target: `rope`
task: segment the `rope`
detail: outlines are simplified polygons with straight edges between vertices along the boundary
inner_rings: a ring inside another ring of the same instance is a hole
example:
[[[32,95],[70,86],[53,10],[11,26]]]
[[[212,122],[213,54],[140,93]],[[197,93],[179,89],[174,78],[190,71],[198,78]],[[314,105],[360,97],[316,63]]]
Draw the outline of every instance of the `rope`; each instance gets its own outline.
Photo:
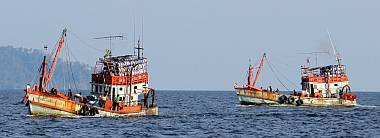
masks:
[[[30,82],[30,86],[31,84],[32,86],[37,83],[38,83],[38,77],[42,68],[42,66],[39,66],[38,71],[37,69],[37,73],[35,73],[32,80],[28,82]]]
[[[289,79],[278,69],[274,66],[273,67],[273,63],[272,66],[284,79],[285,77],[285,80],[289,82],[291,84],[296,88],[297,88],[297,85]],[[270,64],[269,61],[268,63]]]
[[[67,47],[66,45],[67,49],[68,57],[69,61],[68,62],[70,70],[69,70],[71,73],[71,75],[76,92],[77,90],[78,92],[78,88],[76,84],[76,79],[75,79],[72,67],[72,63],[70,59],[71,56],[73,56],[73,58],[77,61],[78,61],[75,57],[75,55],[74,57],[70,49],[69,48],[68,43],[66,43]],[[69,71],[68,74],[70,75]]]
[[[66,63],[66,73],[68,74],[66,74],[68,77],[68,88],[70,91],[71,87],[70,74],[69,70],[69,66],[70,58],[68,50],[68,46],[67,46],[66,47],[66,60],[67,58],[65,65]],[[66,46],[67,44],[66,42]]]
[[[274,70],[267,58],[265,58],[271,70],[275,76],[277,80],[278,81],[279,81],[282,86],[288,91],[289,91],[291,90],[287,88],[289,87],[286,87],[284,83],[280,80],[277,74]]]
[[[92,46],[87,43],[83,40],[77,35],[73,32],[69,30],[68,31],[71,35],[72,33],[72,37],[73,36],[77,39],[87,47],[88,47],[96,51],[103,53],[105,51],[100,49],[99,49]]]

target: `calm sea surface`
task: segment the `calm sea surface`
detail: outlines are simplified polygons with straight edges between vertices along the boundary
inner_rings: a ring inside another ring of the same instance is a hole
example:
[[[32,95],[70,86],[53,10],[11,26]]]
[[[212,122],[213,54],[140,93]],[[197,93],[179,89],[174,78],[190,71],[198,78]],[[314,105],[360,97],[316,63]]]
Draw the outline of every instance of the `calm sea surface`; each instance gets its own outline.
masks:
[[[108,118],[65,118],[43,117],[35,117],[27,115],[27,107],[20,103],[23,91],[0,91],[0,127],[1,125],[0,137],[113,137],[224,137],[380,137],[380,93],[357,93],[359,106],[352,108],[321,108],[299,107],[279,107],[257,106],[239,106],[237,96],[231,91],[157,91],[158,103],[160,107],[160,116],[152,117]]]

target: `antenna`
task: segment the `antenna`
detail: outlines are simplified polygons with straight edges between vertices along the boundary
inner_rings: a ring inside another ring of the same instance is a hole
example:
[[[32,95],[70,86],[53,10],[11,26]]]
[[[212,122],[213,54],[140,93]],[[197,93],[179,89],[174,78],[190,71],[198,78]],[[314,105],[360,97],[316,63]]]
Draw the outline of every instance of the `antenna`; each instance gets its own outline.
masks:
[[[136,35],[135,26],[135,15],[133,18],[133,47],[136,47],[136,40],[135,33]],[[136,51],[134,49],[134,55],[136,55]]]
[[[141,27],[142,31],[141,29],[142,33],[141,44],[142,51],[141,52],[141,56],[144,57],[143,49],[144,45],[143,47],[144,41],[143,42],[144,36],[144,20],[143,19],[144,19],[142,15],[142,28]]]
[[[111,36],[98,37],[93,39],[104,39],[109,40],[109,47],[110,53],[112,50],[112,40],[115,39],[119,39],[117,38],[122,39],[124,39],[126,37],[123,35],[109,35]]]
[[[135,48],[136,51],[137,49],[137,55],[138,59],[140,59],[144,57],[144,54],[143,49],[144,51],[143,44],[143,20],[142,18],[141,32],[142,36],[140,39],[140,35],[137,42],[137,47],[133,47]]]
[[[306,53],[298,53],[301,54],[308,54],[316,56],[315,57],[316,66],[318,66],[318,55],[321,54],[327,54],[330,52],[310,52]],[[308,57],[307,61],[310,67],[310,57]]]
[[[334,54],[336,58],[336,60],[340,66],[341,62],[341,61],[339,53],[338,53],[334,44],[330,33],[328,29],[326,29],[326,30],[328,34],[329,39],[331,47],[332,47]]]
[[[143,51],[144,47],[143,49],[142,44],[140,40],[140,36],[137,42],[137,47],[134,48],[138,51],[137,52],[138,59],[141,59],[143,56]]]

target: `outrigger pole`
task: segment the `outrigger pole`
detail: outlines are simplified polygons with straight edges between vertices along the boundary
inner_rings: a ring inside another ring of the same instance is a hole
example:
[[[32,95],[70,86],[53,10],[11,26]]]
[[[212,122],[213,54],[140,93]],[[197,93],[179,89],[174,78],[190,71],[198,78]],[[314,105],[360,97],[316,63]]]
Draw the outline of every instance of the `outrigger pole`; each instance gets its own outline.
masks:
[[[253,88],[256,88],[256,84],[262,69],[264,62],[264,58],[266,57],[266,53],[264,53],[261,59],[259,69],[257,71],[254,82],[253,83]]]
[[[48,75],[45,81],[44,82],[43,90],[46,91],[48,83],[49,83],[52,76],[53,76],[53,72],[55,71],[57,62],[58,56],[60,52],[62,47],[65,40],[67,30],[66,27],[63,31],[58,43],[58,47],[55,53],[53,61],[51,67],[50,67]],[[44,56],[44,60],[43,67],[47,66],[46,65],[46,56]],[[42,74],[43,78],[45,73],[44,71],[44,67],[43,70],[43,76]]]

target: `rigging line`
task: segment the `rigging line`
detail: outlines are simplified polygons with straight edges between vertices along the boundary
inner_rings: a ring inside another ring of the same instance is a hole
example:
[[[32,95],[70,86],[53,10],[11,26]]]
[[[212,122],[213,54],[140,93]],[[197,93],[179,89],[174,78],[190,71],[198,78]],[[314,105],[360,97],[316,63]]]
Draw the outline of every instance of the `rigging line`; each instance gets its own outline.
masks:
[[[290,89],[288,89],[288,87],[286,87],[284,83],[281,81],[276,73],[273,69],[271,65],[271,63],[270,65],[267,58],[265,58],[267,62],[269,67],[275,76],[275,77],[285,89],[287,89],[287,91],[290,91]]]
[[[47,57],[47,62],[48,62],[53,59],[54,55],[55,52],[58,47],[57,46],[61,38],[61,35],[58,40],[56,42],[53,48],[50,52],[50,53]]]
[[[47,64],[46,70],[49,71],[51,68],[51,66],[49,67],[48,63],[52,60],[55,52],[58,47],[55,47],[56,46],[58,45],[59,41],[61,38],[60,36],[59,38],[54,46],[54,48],[51,50],[49,55],[48,55],[46,60]],[[45,87],[48,88],[49,85],[52,86],[52,88],[57,85],[55,81],[53,80],[55,79],[51,79],[51,82],[48,82],[51,84],[47,84],[48,86]]]
[[[70,57],[68,53],[68,47],[66,42],[66,52],[65,50],[66,56],[66,63],[63,63],[66,65],[66,69],[64,73],[63,73],[65,77],[67,74],[68,80],[68,90],[72,89],[71,88],[71,83],[69,69],[69,62],[71,62]],[[65,85],[64,87],[66,87]]]
[[[69,70],[68,65],[66,69],[65,70],[65,65],[67,65],[70,61],[69,57],[67,53],[68,49],[67,51],[68,47],[68,43],[66,41],[64,48],[62,50],[62,55],[66,54],[66,60],[63,60],[63,58],[61,63],[62,67],[62,69],[63,83],[64,92],[66,89],[66,85],[65,80],[67,76],[67,83],[69,86],[71,82],[70,80],[70,76],[68,76],[70,75],[66,76],[66,73],[68,73],[68,68]],[[67,88],[70,89],[70,87]],[[67,38],[66,39],[67,41]]]
[[[278,61],[280,62],[275,62],[281,64],[283,68],[289,69],[293,69],[293,67],[288,64],[285,64],[288,62],[284,62],[280,60],[282,59],[277,58],[279,57],[272,56],[270,57],[275,60],[272,60],[272,61],[276,60],[274,61]]]
[[[42,67],[42,63],[41,63],[38,68],[36,73],[34,74],[33,78],[30,82],[31,84],[36,83],[38,83],[39,79],[39,76],[41,72]],[[43,51],[42,54],[43,56]]]
[[[74,75],[72,67],[72,62],[69,62],[69,65],[71,74],[73,81],[74,86],[76,91],[78,91],[78,89]],[[69,57],[73,56],[74,60],[76,60],[78,63],[78,61],[72,53],[70,49],[68,49],[69,55]]]
[[[31,85],[33,84],[34,86],[34,83],[38,83],[37,79],[38,81],[38,77],[40,73],[42,66],[40,65],[37,70],[37,73],[34,73],[34,74],[31,81],[28,81],[32,84]],[[35,67],[36,66],[32,67],[35,68]]]
[[[77,34],[69,30],[67,31],[73,35],[71,36],[73,36],[86,46],[96,51],[103,53],[104,50],[99,49],[94,47],[87,43],[83,40],[77,35],[75,35]]]
[[[65,71],[64,66],[65,68],[65,62],[63,58],[63,57],[65,50],[64,50],[66,46],[66,42],[65,45],[65,47],[63,47],[61,53],[62,57],[61,66],[62,72],[61,73],[63,82],[62,80],[63,93],[64,92],[66,91],[66,86],[65,88],[66,83],[65,80],[66,82],[65,78],[66,80],[65,75]]]
[[[79,62],[79,61],[75,56],[71,50],[72,49],[68,49],[69,55],[70,57],[75,58],[73,59],[77,62]]]
[[[75,60],[76,60],[75,56],[72,54],[70,49],[68,45],[68,43],[66,43],[67,47],[66,45],[67,49],[67,51],[69,59],[68,66],[69,64],[69,69],[68,67],[69,72],[68,73],[70,77],[70,74],[73,81],[74,86],[76,91],[78,91],[78,86],[77,88],[76,82],[73,71],[72,67],[72,63],[70,59],[70,58],[72,55]],[[71,75],[70,73],[71,71]]]
[[[70,70],[69,65],[70,61],[71,62],[70,56],[68,50],[69,52],[68,47],[67,45],[66,53],[67,57],[66,68],[67,66],[67,71],[66,72],[69,79],[69,85],[68,89],[70,90],[71,88],[70,73],[69,68]]]
[[[270,63],[271,65],[274,69],[276,71],[284,78],[285,78],[286,82],[287,81],[295,87],[293,88],[297,88],[297,85],[285,76],[280,70],[276,68],[277,67],[272,64],[273,63],[268,62],[268,59],[266,59],[269,65]]]

